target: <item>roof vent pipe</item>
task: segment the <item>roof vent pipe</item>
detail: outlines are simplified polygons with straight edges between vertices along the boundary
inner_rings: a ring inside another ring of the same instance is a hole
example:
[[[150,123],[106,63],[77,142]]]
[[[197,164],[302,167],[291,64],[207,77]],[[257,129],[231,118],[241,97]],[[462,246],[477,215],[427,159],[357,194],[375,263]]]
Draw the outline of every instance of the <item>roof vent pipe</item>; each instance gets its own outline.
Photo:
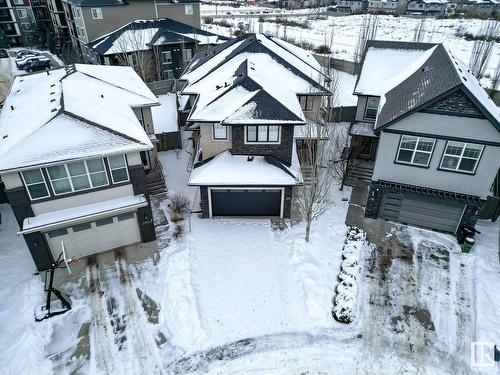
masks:
[[[104,96],[105,95],[101,94],[101,98],[104,98]]]
[[[12,105],[10,106],[12,111],[14,110],[14,106]]]

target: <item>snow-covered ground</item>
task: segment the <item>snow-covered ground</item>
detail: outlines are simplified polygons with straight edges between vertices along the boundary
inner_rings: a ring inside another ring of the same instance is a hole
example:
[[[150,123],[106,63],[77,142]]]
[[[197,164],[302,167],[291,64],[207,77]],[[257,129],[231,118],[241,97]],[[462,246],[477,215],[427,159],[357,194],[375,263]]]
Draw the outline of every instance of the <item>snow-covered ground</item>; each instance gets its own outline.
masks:
[[[215,33],[228,36],[235,30],[239,22],[249,25],[249,32],[262,32],[272,36],[292,39],[297,43],[309,43],[316,47],[325,44],[329,45],[333,35],[332,56],[341,59],[353,61],[361,23],[364,15],[353,15],[351,16],[325,16],[319,19],[312,16],[294,17],[289,20],[303,23],[308,22],[309,28],[304,28],[288,26],[286,28],[282,25],[268,21],[260,22],[258,18],[239,18],[235,16],[227,20],[235,27],[229,28],[213,25],[202,24],[204,28]],[[429,18],[425,21],[423,42],[438,42],[443,43],[467,65],[469,61],[474,41],[469,41],[456,34],[469,32],[475,35],[479,33],[481,27],[486,21],[474,19],[439,19]],[[406,41],[413,41],[415,28],[419,25],[419,18],[384,16],[379,16],[376,39],[381,40]],[[493,50],[486,74],[492,75],[500,59],[500,44],[496,43]]]

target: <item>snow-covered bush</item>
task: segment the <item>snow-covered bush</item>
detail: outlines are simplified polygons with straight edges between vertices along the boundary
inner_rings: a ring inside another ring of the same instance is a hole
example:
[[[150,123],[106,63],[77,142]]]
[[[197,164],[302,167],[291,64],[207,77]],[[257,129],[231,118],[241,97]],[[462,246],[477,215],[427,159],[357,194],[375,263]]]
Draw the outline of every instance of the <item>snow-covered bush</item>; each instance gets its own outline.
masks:
[[[181,220],[185,214],[189,212],[190,203],[189,199],[185,196],[181,194],[175,194],[169,197],[170,201],[169,208],[171,221],[175,222]]]
[[[339,282],[336,288],[336,295],[333,301],[334,306],[332,312],[333,317],[338,321],[344,323],[351,323],[355,318],[355,305],[357,293],[357,280],[359,276],[360,268],[359,262],[361,249],[366,239],[366,233],[362,230],[356,227],[349,227],[347,234],[347,238],[342,251],[342,256],[341,271],[337,277]]]

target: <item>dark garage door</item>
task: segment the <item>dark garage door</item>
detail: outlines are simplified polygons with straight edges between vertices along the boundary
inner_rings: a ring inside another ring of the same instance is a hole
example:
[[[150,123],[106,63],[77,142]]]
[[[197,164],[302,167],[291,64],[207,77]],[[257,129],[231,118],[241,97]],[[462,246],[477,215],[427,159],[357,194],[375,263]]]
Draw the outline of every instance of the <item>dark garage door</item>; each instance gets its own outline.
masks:
[[[262,190],[247,190],[225,189],[211,189],[212,216],[280,216],[281,206],[281,190],[274,189]]]
[[[448,232],[454,233],[460,222],[465,205],[463,203],[449,199],[441,199],[433,197],[422,196],[418,196],[408,193],[401,194],[391,193],[385,193],[383,199],[380,215],[383,218],[411,225]]]

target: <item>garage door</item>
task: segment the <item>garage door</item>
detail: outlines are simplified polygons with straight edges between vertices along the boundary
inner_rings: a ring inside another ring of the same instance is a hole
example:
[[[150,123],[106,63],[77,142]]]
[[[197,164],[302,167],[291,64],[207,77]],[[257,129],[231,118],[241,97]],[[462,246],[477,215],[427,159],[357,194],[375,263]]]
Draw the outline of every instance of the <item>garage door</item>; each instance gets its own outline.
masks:
[[[465,206],[465,204],[449,199],[440,199],[432,197],[418,196],[407,193],[398,194],[392,193],[385,193],[381,210],[380,216],[385,219],[392,220],[411,225],[448,232],[455,233],[461,219]]]
[[[57,258],[61,252],[61,241],[63,241],[65,246],[67,257],[75,256],[80,258],[139,242],[141,241],[140,233],[136,215],[133,211],[115,216],[78,224],[72,226],[51,231],[45,234],[54,257]]]
[[[231,189],[210,189],[212,216],[280,216],[281,211],[282,189],[253,190]]]

